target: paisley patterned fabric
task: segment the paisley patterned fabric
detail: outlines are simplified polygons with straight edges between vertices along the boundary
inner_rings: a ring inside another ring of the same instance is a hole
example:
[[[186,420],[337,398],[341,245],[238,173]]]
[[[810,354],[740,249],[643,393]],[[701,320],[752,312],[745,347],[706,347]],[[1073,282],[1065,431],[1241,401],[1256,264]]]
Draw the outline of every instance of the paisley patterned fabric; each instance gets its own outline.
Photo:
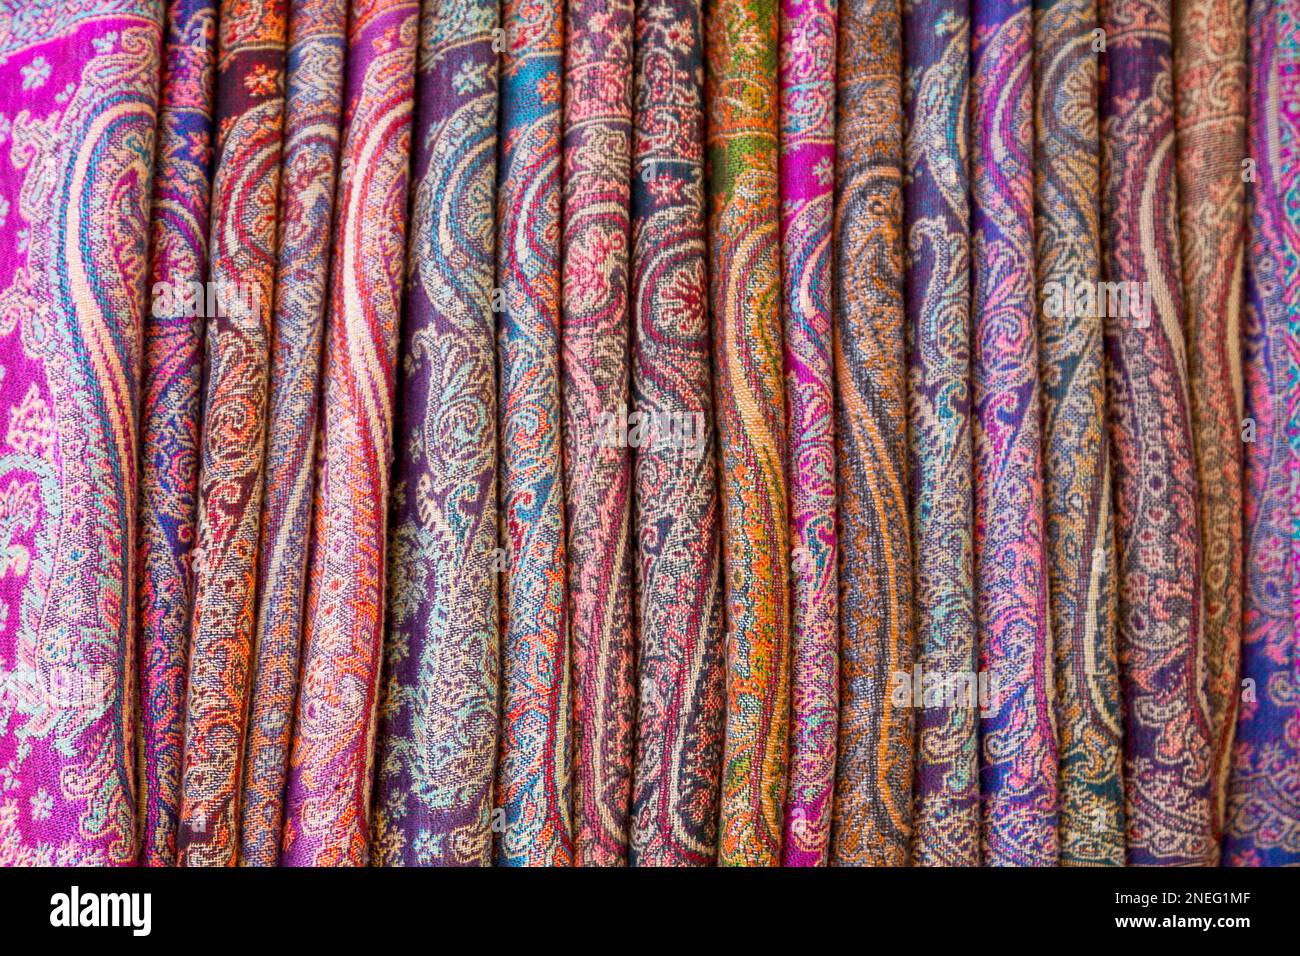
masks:
[[[633,359],[633,402],[644,418],[692,425],[694,443],[648,442],[635,449],[634,491],[638,564],[637,597],[638,678],[636,747],[629,859],[635,865],[711,865],[716,854],[719,787],[725,710],[723,608],[720,569],[720,512],[713,452],[715,445],[705,249],[702,30],[700,0],[666,0],[661,5],[637,4],[635,24],[631,306]]]
[[[1243,428],[1254,426],[1253,441],[1244,443],[1245,563],[1240,711],[1233,756],[1223,849],[1223,862],[1233,866],[1300,865],[1300,655],[1293,613],[1295,594],[1292,518],[1294,452],[1287,441],[1297,418],[1290,408],[1300,383],[1293,355],[1297,268],[1300,252],[1300,225],[1295,198],[1300,191],[1300,110],[1296,106],[1300,90],[1300,20],[1278,0],[1249,0],[1249,158],[1253,163],[1253,178],[1249,183],[1250,206],[1247,303],[1243,344],[1246,408]]]
[[[1247,84],[1245,0],[1185,0],[1174,7],[1177,164],[1181,258],[1186,315],[1188,371],[1199,496],[1205,653],[1208,672],[1208,716],[1212,745],[1213,857],[1217,857],[1222,828],[1238,702],[1242,601],[1242,455],[1241,426],[1244,415],[1241,351],[1245,233],[1245,191],[1241,163],[1245,154]]]
[[[284,801],[283,862],[288,865],[356,865],[368,862],[369,816],[382,650],[387,513],[392,447],[398,329],[402,292],[409,154],[419,7],[411,0],[377,0],[352,6],[348,28],[347,88],[322,388],[323,392],[299,694]]]
[[[502,309],[498,326],[503,560],[499,753],[494,801],[501,818],[495,825],[494,861],[500,865],[570,865],[573,857],[570,653],[567,606],[563,476],[561,464],[560,323],[560,251],[563,12],[557,0],[506,0],[502,7],[504,49],[501,70],[501,135],[498,195],[497,272]]]
[[[266,488],[262,514],[254,670],[245,754],[240,863],[268,866],[278,862],[283,818],[283,796],[297,686],[317,419],[318,385],[338,147],[346,9],[340,0],[290,0],[284,164],[281,178],[279,240],[270,376]]]
[[[740,0],[714,5],[706,12],[708,141],[710,189],[709,257],[727,597],[727,704],[718,861],[724,865],[775,865],[781,861],[790,705],[788,460],[782,369],[781,280],[777,154],[778,126],[777,54],[778,16],[775,0]]]
[[[845,0],[839,8],[838,105],[836,149],[837,190],[834,229],[836,432],[840,555],[839,714],[831,860],[838,865],[907,865],[910,856],[912,831],[913,705],[911,686],[915,654],[912,611],[912,565],[906,443],[906,370],[903,249],[902,64],[900,0]]]
[[[983,861],[989,865],[1056,865],[1058,855],[1058,767],[1052,650],[1048,616],[1040,445],[1040,397],[1034,281],[1032,115],[1033,111],[1032,32],[1030,0],[974,0],[972,22],[972,378],[974,457],[975,563],[980,679],[985,689],[980,699],[981,783]]]
[[[831,329],[831,241],[834,206],[836,19],[836,0],[783,0],[779,74],[781,113],[780,185],[787,418],[790,446],[792,711],[789,791],[782,844],[784,865],[823,865],[829,849],[838,710],[837,547]]]
[[[211,0],[173,0],[167,6],[159,108],[150,254],[150,292],[158,303],[145,317],[140,422],[139,577],[140,780],[138,803],[142,815],[140,863],[165,867],[175,862],[185,708],[186,667],[193,588],[190,559],[195,536],[204,317],[184,307],[185,298],[172,293],[192,288],[206,278],[214,69],[216,49],[216,9]]]
[[[564,69],[562,335],[567,549],[573,672],[574,862],[578,865],[618,865],[626,862],[632,770],[633,703],[632,557],[630,535],[630,460],[625,442],[605,424],[628,413],[628,286],[633,12],[631,0],[567,0]]]
[[[921,704],[917,731],[913,861],[921,865],[978,865],[980,858],[978,716],[972,696],[977,666],[973,571],[973,516],[970,363],[969,183],[968,166],[969,9],[967,0],[917,0],[904,6],[905,67],[904,106],[906,121],[904,199],[907,260],[906,290],[909,369],[907,397],[918,665],[907,684]]]
[[[492,847],[490,821],[498,719],[497,487],[495,317],[492,311],[497,123],[497,56],[492,45],[498,17],[496,0],[425,0],[422,11],[415,129],[426,132],[414,141],[412,218],[395,447],[397,461],[391,529],[385,675],[374,830],[375,862],[392,865],[489,865]]]
[[[203,0],[30,0],[0,10],[0,865],[512,866],[1300,864],[1300,13],[1294,0]]]
[[[177,859],[184,865],[234,865],[238,860],[240,791],[254,632],[254,590],[265,467],[266,407],[284,99],[285,5],[284,0],[224,0],[221,4],[215,105],[216,161],[212,192],[208,287],[221,308],[208,315],[203,426],[192,625]]]
[[[1109,426],[1114,457],[1119,606],[1118,626],[1124,720],[1127,856],[1132,864],[1201,864],[1211,860],[1211,736],[1207,712],[1196,478],[1185,344],[1175,177],[1174,115],[1169,0],[1107,0],[1102,19],[1106,45],[1101,99],[1103,159],[1102,204],[1106,281],[1130,284],[1128,301],[1107,294],[1105,306]]]
[[[1064,291],[1095,287],[1100,278],[1100,152],[1097,103],[1098,26],[1095,0],[1052,0],[1036,7],[1034,43],[1035,87],[1035,228],[1043,434],[1044,509],[1051,633],[1054,651],[1057,735],[1059,748],[1059,862],[1063,865],[1123,865],[1125,858],[1122,738],[1116,635],[1117,599],[1109,448],[1106,436],[1103,321],[1095,309],[1065,307]]]
[[[154,164],[163,10],[157,2],[77,3],[36,1],[0,13],[0,421],[4,423],[0,464],[0,509],[4,552],[0,583],[0,865],[122,865],[134,862],[138,840],[134,734],[136,586],[137,417],[141,392],[141,342],[147,309],[149,214]]]

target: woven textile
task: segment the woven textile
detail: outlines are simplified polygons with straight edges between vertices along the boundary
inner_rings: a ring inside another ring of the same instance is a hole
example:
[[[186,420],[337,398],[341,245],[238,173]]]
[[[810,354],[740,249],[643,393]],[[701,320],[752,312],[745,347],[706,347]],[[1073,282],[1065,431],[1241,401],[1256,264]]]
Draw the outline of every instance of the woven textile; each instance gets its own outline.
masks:
[[[122,0],[114,3],[32,2],[0,14],[0,394],[4,439],[0,471],[5,554],[0,585],[0,646],[0,865],[129,865],[136,857],[135,743],[135,537],[141,349],[147,302],[149,223],[163,12],[159,3]]]
[[[316,440],[319,374],[339,136],[346,13],[342,0],[290,0],[284,162],[281,178],[279,240],[271,356],[266,483],[262,517],[253,677],[245,752],[240,861],[246,865],[274,865],[279,857],[283,816],[283,797],[298,676]]]
[[[790,775],[782,844],[784,865],[821,865],[827,860],[830,834],[838,709],[837,548],[831,326],[832,223],[834,214],[836,17],[836,0],[783,0],[779,73],[781,114],[780,180],[783,296],[791,533],[791,645],[792,649]]]
[[[1210,807],[1211,740],[1207,717],[1197,518],[1197,490],[1185,347],[1175,179],[1174,118],[1168,0],[1123,0],[1105,5],[1102,21],[1107,43],[1102,75],[1103,233],[1106,278],[1109,283],[1127,283],[1128,300],[1108,294],[1103,304],[1108,365],[1108,413],[1114,463],[1119,601],[1119,645],[1123,702],[1128,862],[1136,864],[1199,864],[1212,858]]]
[[[386,661],[374,833],[376,863],[395,865],[488,865],[492,859],[491,798],[497,745],[498,629],[497,479],[494,281],[494,208],[497,130],[497,56],[491,45],[498,18],[496,0],[427,0],[422,9],[416,128],[425,132],[414,140],[412,215],[395,449],[397,458],[390,549]]]
[[[789,578],[789,526],[787,514],[787,451],[782,363],[780,252],[777,152],[778,129],[777,50],[778,18],[775,0],[742,0],[713,6],[706,12],[708,139],[710,189],[709,256],[727,596],[727,712],[720,815],[719,862],[725,865],[774,865],[780,862],[790,709]]]
[[[1245,233],[1245,189],[1241,163],[1245,154],[1247,88],[1245,0],[1185,0],[1174,7],[1177,164],[1181,258],[1186,316],[1188,372],[1199,495],[1205,654],[1208,673],[1208,715],[1212,746],[1213,855],[1216,859],[1222,828],[1238,702],[1242,599],[1242,449],[1243,389],[1241,359]]]
[[[185,708],[186,667],[193,588],[190,559],[195,533],[204,319],[191,292],[206,278],[214,68],[216,49],[216,10],[212,0],[174,0],[167,6],[158,124],[150,254],[150,293],[157,303],[145,317],[140,422],[139,578],[140,782],[138,801],[143,816],[140,851],[142,864],[166,866],[175,863]]]
[[[633,9],[632,0],[567,0],[564,69],[562,330],[566,525],[572,653],[575,865],[616,865],[626,863],[631,784],[634,713],[632,543],[630,537],[630,455],[619,426],[627,412],[629,367],[628,317]]]
[[[1100,150],[1097,109],[1097,17],[1095,0],[1054,0],[1037,8],[1035,24],[1035,229],[1043,425],[1044,503],[1052,641],[1055,655],[1057,737],[1059,744],[1059,844],[1061,865],[1123,865],[1125,858],[1121,715],[1116,638],[1117,597],[1109,447],[1106,435],[1103,322],[1087,295],[1100,279]]]
[[[500,741],[494,803],[502,811],[501,829],[496,832],[494,859],[498,865],[569,865],[573,855],[570,711],[571,681],[567,608],[563,478],[561,463],[560,324],[560,246],[563,12],[558,2],[527,3],[508,0],[501,9],[506,41],[501,67],[501,135],[498,197],[497,274],[503,308],[498,325],[501,467],[500,492],[503,548]]]
[[[847,0],[840,6],[838,40],[837,188],[834,236],[836,428],[840,561],[839,722],[831,859],[838,865],[907,865],[911,852],[912,814],[914,635],[912,617],[912,563],[907,472],[902,147],[900,0]]]
[[[977,865],[980,857],[977,713],[968,693],[977,671],[973,569],[973,516],[970,372],[970,318],[968,142],[969,24],[967,0],[920,0],[904,7],[905,68],[904,105],[906,120],[904,199],[907,259],[906,298],[909,361],[908,406],[918,672],[911,683],[921,685],[916,757],[914,862],[925,865]]]
[[[376,0],[353,6],[348,27],[347,87],[324,361],[321,416],[299,694],[284,802],[283,862],[288,865],[364,864],[368,859],[369,819],[383,632],[385,558],[398,332],[403,286],[410,137],[419,7],[410,0]]]
[[[1249,156],[1255,167],[1250,193],[1247,305],[1243,343],[1247,426],[1254,426],[1253,442],[1244,443],[1245,564],[1240,713],[1233,757],[1223,850],[1224,863],[1241,866],[1300,864],[1300,662],[1294,618],[1295,568],[1292,552],[1292,467],[1295,461],[1287,429],[1297,421],[1288,406],[1298,389],[1297,368],[1288,348],[1296,341],[1293,328],[1300,233],[1294,198],[1300,188],[1300,111],[1295,107],[1300,90],[1300,66],[1295,49],[1300,42],[1300,21],[1274,0],[1249,4]]]
[[[0,0],[0,864],[332,866],[931,866],[1300,865],[1300,0]]]
[[[254,591],[265,463],[266,409],[284,98],[284,59],[287,24],[285,0],[223,0],[220,9],[215,111],[216,165],[212,187],[208,284],[218,308],[208,316],[197,544],[192,560],[195,578],[177,859],[184,865],[234,865],[238,859],[240,790],[254,627]]]
[[[1048,615],[1040,444],[1040,410],[1033,235],[1033,119],[1032,29],[1030,0],[974,0],[972,24],[972,377],[974,456],[975,573],[977,596],[983,861],[988,865],[1056,865],[1058,854],[1058,766],[1051,642]]]
[[[720,509],[717,486],[705,248],[702,26],[699,0],[668,0],[662,5],[637,4],[635,42],[631,300],[634,404],[642,416],[675,425],[682,440],[644,443],[636,449],[634,478],[637,555],[638,669],[636,750],[629,861],[641,865],[709,865],[715,858],[725,696],[723,613],[720,568]]]

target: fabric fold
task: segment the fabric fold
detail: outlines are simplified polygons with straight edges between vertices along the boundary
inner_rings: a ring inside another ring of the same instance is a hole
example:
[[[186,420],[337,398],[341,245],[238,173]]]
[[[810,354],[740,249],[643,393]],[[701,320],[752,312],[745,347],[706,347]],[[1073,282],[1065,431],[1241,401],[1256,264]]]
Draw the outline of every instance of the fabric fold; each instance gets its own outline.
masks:
[[[902,46],[900,0],[846,0],[840,5],[834,256],[835,427],[839,526],[839,716],[831,859],[837,865],[907,865],[911,854],[914,729],[914,643],[911,521],[908,500],[905,312],[904,308]]]
[[[503,560],[501,639],[501,709],[494,809],[501,811],[500,829],[495,831],[494,861],[499,865],[570,865],[573,861],[571,686],[561,422],[560,350],[561,266],[563,9],[559,0],[506,0],[502,7],[503,39],[498,195],[497,272],[502,310],[498,321],[500,484]]]
[[[1061,865],[1124,865],[1125,849],[1120,695],[1116,639],[1117,594],[1110,458],[1106,429],[1103,320],[1093,305],[1100,280],[1100,153],[1097,95],[1098,31],[1095,0],[1052,0],[1036,8],[1034,51],[1036,82],[1035,131],[1035,231],[1043,426],[1043,475],[1048,584],[1055,666],[1056,718],[1059,747],[1059,840]]]
[[[921,710],[917,728],[913,862],[922,865],[978,865],[980,857],[978,714],[974,700],[977,671],[973,568],[973,515],[970,371],[970,231],[968,151],[969,0],[920,0],[904,7],[905,217],[907,259],[906,298],[909,363],[908,404],[915,616],[918,664],[912,683]]]
[[[835,768],[838,709],[838,565],[831,317],[835,150],[836,0],[783,0],[779,71],[781,140],[779,157],[782,258],[782,303],[789,457],[791,569],[791,717],[788,796],[785,810],[781,861],[788,866],[824,865],[828,857]]]
[[[197,536],[192,562],[195,577],[189,659],[178,856],[181,865],[235,865],[238,860],[240,795],[250,681],[261,504],[265,473],[266,411],[284,103],[285,0],[251,3],[223,0],[220,6],[215,115],[216,163],[212,187],[207,303],[217,308],[208,310]]]
[[[1033,223],[1033,75],[1032,10],[1030,0],[973,0],[971,59],[972,207],[972,371],[976,604],[979,662],[982,853],[984,865],[1055,866],[1058,859],[1058,761],[1052,640],[1049,626],[1041,460],[1041,434]]]
[[[1101,21],[1105,34],[1101,104],[1103,157],[1102,200],[1106,297],[1097,303],[1104,315],[1108,369],[1108,413],[1114,465],[1119,601],[1118,627],[1124,718],[1127,862],[1146,865],[1202,865],[1212,858],[1210,788],[1211,744],[1208,720],[1195,464],[1185,341],[1176,197],[1170,6],[1168,0],[1107,0]]]
[[[383,637],[387,526],[399,323],[405,270],[407,197],[419,6],[414,0],[376,0],[351,10],[342,144],[333,244],[305,618],[302,632],[301,677],[284,802],[282,864],[290,866],[364,865],[369,860],[370,812]]]
[[[1277,0],[1250,0],[1248,11],[1250,65],[1248,118],[1250,219],[1243,357],[1245,385],[1244,447],[1245,559],[1240,705],[1224,831],[1223,861],[1230,866],[1300,865],[1300,660],[1294,616],[1296,562],[1292,552],[1292,470],[1297,460],[1289,439],[1297,421],[1294,409],[1300,378],[1293,350],[1298,339],[1294,324],[1300,279],[1300,228],[1295,205],[1285,201],[1300,189],[1300,20],[1285,17]]]
[[[634,638],[630,521],[630,442],[667,440],[653,425],[623,434],[622,423],[637,427],[628,406],[629,353],[628,318],[633,10],[632,0],[567,0],[564,61],[562,332],[562,376],[567,548],[573,677],[574,861],[576,865],[625,865],[632,777]]]
[[[717,487],[705,235],[702,25],[700,0],[666,0],[661,7],[636,4],[631,297],[634,404],[643,419],[666,422],[681,440],[643,444],[635,450],[634,484],[637,555],[638,671],[636,750],[629,855],[632,865],[711,865],[715,859],[725,707],[725,655],[720,544],[720,506]]]
[[[497,152],[497,55],[492,42],[498,21],[497,0],[426,0],[422,9],[405,316],[403,320],[396,433],[384,678],[374,830],[374,862],[385,865],[490,865],[492,792],[497,744],[499,651],[495,318],[493,310]]]
[[[1208,716],[1212,747],[1212,863],[1218,860],[1238,704],[1242,601],[1242,420],[1244,416],[1241,353],[1245,235],[1245,189],[1242,162],[1246,155],[1246,0],[1182,0],[1174,9],[1177,176],[1183,290],[1186,307],[1188,371],[1199,496],[1205,653],[1208,672]]]
[[[136,735],[136,517],[140,458],[137,435],[141,382],[141,344],[148,301],[149,212],[154,171],[163,12],[158,2],[125,0],[98,8],[37,0],[8,8],[0,19],[0,368],[0,419],[4,424],[0,469],[0,523],[5,543],[0,592],[0,765],[4,766],[0,813],[0,866],[131,865],[137,860]]]
[[[167,7],[163,54],[150,247],[150,312],[144,323],[142,389],[140,419],[139,586],[140,737],[139,804],[143,814],[140,863],[151,866],[169,866],[175,863],[193,579],[190,558],[195,539],[204,320],[195,294],[206,278],[211,166],[213,87],[216,47],[216,10],[212,0],[173,0]]]
[[[270,361],[266,482],[259,544],[258,597],[241,812],[240,864],[270,866],[278,863],[283,823],[283,798],[298,681],[315,457],[320,368],[338,157],[347,11],[344,0],[290,0],[284,152],[279,203],[279,241]]]
[[[708,150],[710,188],[709,259],[727,599],[727,709],[720,811],[719,863],[725,865],[775,865],[780,863],[790,714],[788,455],[782,358],[780,238],[778,169],[778,10],[775,0],[738,0],[706,10]]]

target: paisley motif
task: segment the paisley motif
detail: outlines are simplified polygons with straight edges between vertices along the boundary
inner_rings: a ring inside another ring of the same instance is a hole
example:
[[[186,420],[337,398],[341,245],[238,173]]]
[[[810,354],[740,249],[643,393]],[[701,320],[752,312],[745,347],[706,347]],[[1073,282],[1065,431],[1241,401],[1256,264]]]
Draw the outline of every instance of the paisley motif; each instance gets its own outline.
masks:
[[[1109,426],[1114,465],[1119,607],[1118,627],[1124,722],[1127,858],[1131,865],[1207,864],[1213,855],[1211,832],[1211,735],[1208,719],[1195,464],[1186,355],[1175,180],[1174,113],[1169,0],[1107,0],[1102,19],[1106,40],[1101,99],[1103,248],[1106,281],[1136,283],[1148,308],[1114,307],[1109,295],[1105,318]]]
[[[195,540],[204,317],[187,315],[185,309],[151,308],[145,319],[140,424],[139,577],[140,767],[139,803],[142,815],[141,863],[166,867],[175,863],[193,577],[190,557]],[[212,0],[173,0],[167,5],[152,214],[150,289],[168,294],[206,277],[214,70],[216,50],[216,10]]]
[[[638,674],[636,751],[629,860],[642,865],[711,865],[715,859],[725,697],[725,659],[720,552],[720,510],[717,487],[705,244],[702,22],[699,0],[666,0],[661,5],[636,4],[631,287],[634,405],[642,414],[700,424],[695,451],[670,444],[645,444],[635,451],[635,517],[637,545]]]
[[[425,132],[414,141],[412,214],[396,433],[384,681],[373,845],[376,862],[387,865],[490,865],[492,848],[491,811],[497,742],[499,651],[495,316],[493,312],[497,119],[497,56],[492,45],[498,15],[496,0],[434,0],[423,5],[416,97],[416,129]]]
[[[1125,856],[1120,699],[1116,638],[1117,593],[1109,447],[1106,436],[1103,322],[1092,310],[1046,307],[1055,292],[1100,281],[1100,151],[1097,101],[1096,0],[1054,0],[1036,7],[1034,43],[1035,89],[1035,228],[1041,397],[1043,409],[1043,472],[1048,591],[1055,662],[1057,735],[1059,743],[1059,844],[1061,865],[1123,865]]]
[[[301,677],[285,792],[282,864],[292,866],[363,865],[369,861],[370,815],[383,641],[385,566],[397,353],[406,233],[407,192],[419,7],[413,0],[377,0],[352,6],[348,29],[347,82],[328,309],[305,619],[302,632]]]
[[[632,769],[634,654],[632,556],[630,533],[630,456],[626,445],[604,424],[627,413],[629,365],[628,311],[633,7],[631,0],[567,0],[564,75],[562,327],[563,418],[568,572],[572,650],[575,865],[618,865],[626,862]]]
[[[832,224],[834,208],[835,138],[836,0],[782,0],[780,59],[780,176],[783,310],[790,490],[792,701],[788,800],[785,809],[782,861],[788,866],[824,864],[829,848],[838,709],[838,580],[831,328]]]
[[[782,358],[777,86],[778,12],[775,0],[739,0],[706,10],[708,151],[710,189],[709,252],[716,404],[718,422],[727,608],[727,708],[720,812],[719,863],[725,865],[775,865],[780,861],[786,785],[790,704],[788,455]]]
[[[7,225],[0,233],[0,530],[4,534],[0,585],[0,865],[130,865],[137,857],[135,710],[137,440],[152,185],[163,13],[158,2],[138,2],[77,13],[60,3],[34,2],[0,21],[0,202]]]
[[[988,689],[980,705],[982,854],[984,865],[1055,866],[1058,855],[1058,765],[1052,642],[1049,624],[1044,532],[1037,310],[1034,297],[1032,24],[1030,0],[974,0],[972,23],[972,370],[976,604],[980,678]]]
[[[912,675],[915,651],[912,606],[912,549],[908,500],[903,222],[902,38],[899,0],[844,0],[839,10],[838,106],[836,152],[837,189],[834,228],[836,438],[839,520],[839,712],[831,859],[837,865],[907,865],[911,854],[914,719],[911,696],[901,702],[893,693],[899,675]]]
[[[283,797],[297,685],[315,456],[320,364],[341,109],[346,12],[343,0],[290,0],[284,157],[279,196],[279,241],[270,360],[266,482],[260,530],[257,613],[243,780],[240,852],[243,865],[274,866],[279,858],[283,816]]]
[[[560,255],[563,10],[557,0],[509,0],[501,7],[506,43],[502,64],[498,194],[497,273],[503,307],[498,324],[503,571],[501,637],[501,721],[494,807],[502,812],[500,829],[495,832],[494,861],[499,865],[569,865],[573,861],[571,686],[561,434],[560,337]]]

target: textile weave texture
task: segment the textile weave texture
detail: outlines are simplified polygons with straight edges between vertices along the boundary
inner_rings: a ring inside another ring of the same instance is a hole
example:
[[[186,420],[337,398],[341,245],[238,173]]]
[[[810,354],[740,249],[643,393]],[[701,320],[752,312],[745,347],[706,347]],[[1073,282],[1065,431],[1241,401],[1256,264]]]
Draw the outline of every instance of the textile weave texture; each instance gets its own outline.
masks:
[[[497,741],[499,660],[495,316],[492,309],[497,122],[497,68],[491,41],[498,22],[496,2],[437,0],[422,6],[416,125],[428,132],[413,141],[411,225],[395,446],[397,464],[390,538],[384,690],[374,831],[377,863],[412,865],[489,865],[492,848],[490,821]]]
[[[725,703],[725,656],[720,532],[721,514],[716,472],[704,200],[703,38],[700,0],[667,0],[663,7],[637,4],[635,30],[631,283],[632,395],[637,411],[675,425],[684,440],[688,423],[693,441],[652,442],[636,448],[634,474],[637,563],[637,655],[636,745],[628,860],[634,865],[711,865],[715,859]]]
[[[788,456],[782,366],[780,211],[778,173],[778,11],[774,0],[744,0],[706,10],[708,155],[710,187],[709,255],[716,401],[719,436],[727,608],[727,705],[718,860],[723,865],[775,865],[780,863],[790,715]]]
[[[1207,863],[1211,857],[1211,735],[1208,721],[1196,483],[1180,263],[1176,192],[1170,6],[1166,0],[1121,0],[1105,4],[1101,21],[1108,43],[1102,78],[1102,190],[1104,269],[1109,282],[1129,283],[1129,305],[1105,309],[1109,424],[1114,466],[1119,607],[1118,630],[1124,716],[1124,759],[1128,862],[1146,865]]]
[[[0,865],[289,866],[1272,866],[1300,861],[1300,8],[1289,0],[31,0],[0,4]]]

